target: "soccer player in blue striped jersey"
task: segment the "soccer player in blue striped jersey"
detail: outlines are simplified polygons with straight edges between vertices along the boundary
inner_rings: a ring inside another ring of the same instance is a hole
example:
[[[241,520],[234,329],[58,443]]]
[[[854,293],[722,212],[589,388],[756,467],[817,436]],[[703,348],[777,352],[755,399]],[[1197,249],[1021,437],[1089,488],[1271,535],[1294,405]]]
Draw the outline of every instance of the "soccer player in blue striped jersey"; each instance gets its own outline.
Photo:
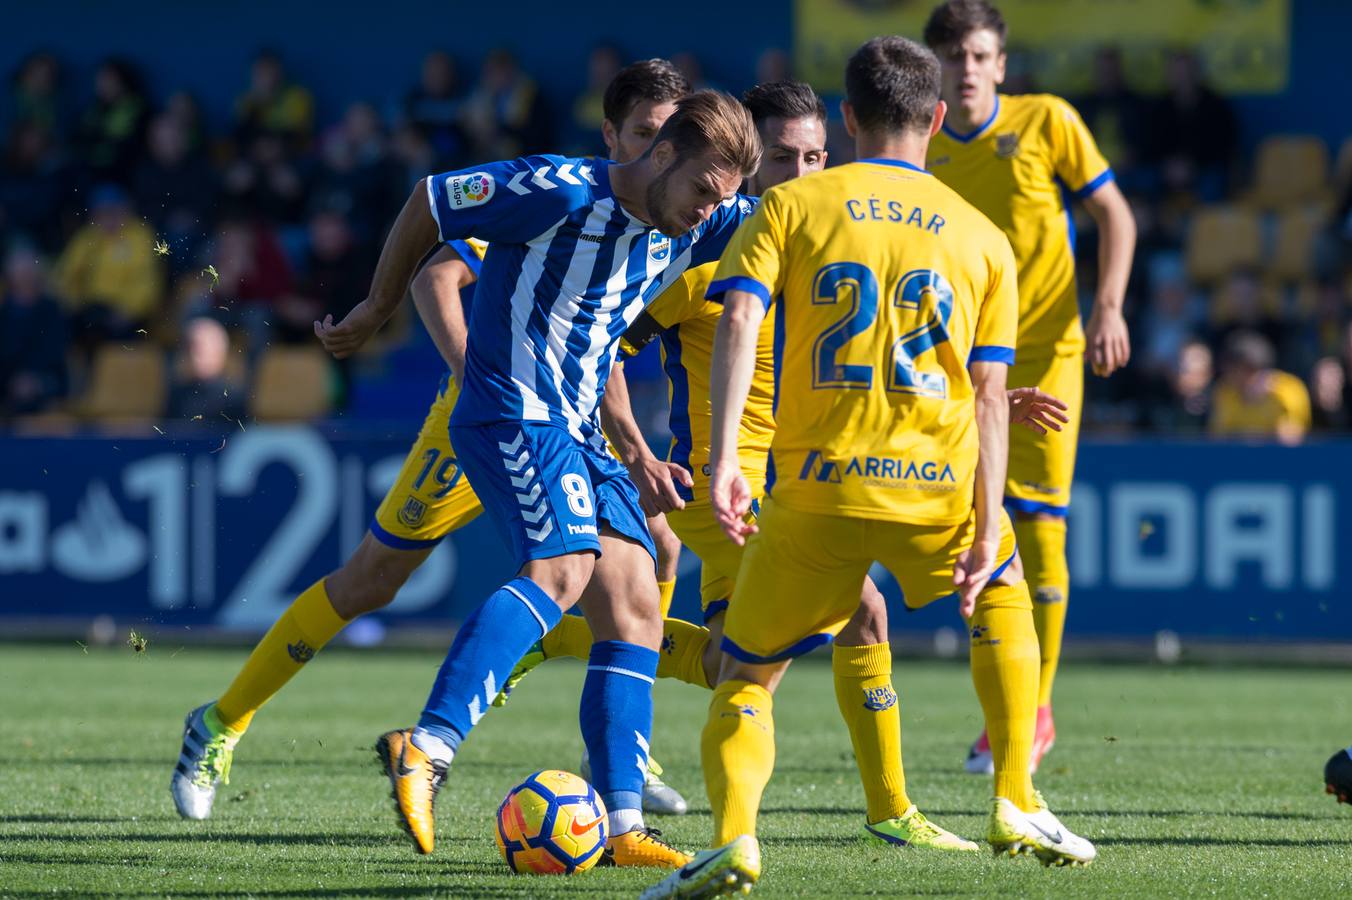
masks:
[[[459,466],[449,440],[448,423],[463,377],[467,315],[486,244],[479,241],[460,241],[441,247],[420,270],[411,293],[419,314],[451,371],[443,377],[420,430],[361,543],[340,568],[306,588],[271,627],[218,700],[201,706],[188,713],[180,756],[171,780],[171,793],[180,815],[201,820],[211,815],[218,784],[226,780],[234,750],[258,710],[354,618],[385,606],[445,536],[478,516],[483,509]],[[668,60],[648,59],[625,66],[606,90],[603,136],[612,161],[633,162],[648,149],[657,130],[675,109],[675,101],[689,93],[689,84]],[[652,759],[643,791],[644,810],[669,813],[684,811],[685,799],[660,780],[660,767]],[[663,559],[676,559],[681,549],[673,534],[655,529],[661,590]],[[591,643],[589,633],[580,657],[587,659]],[[674,563],[667,576],[674,582]]]
[[[475,238],[490,242],[476,289],[461,397],[450,419],[450,436],[464,470],[517,562],[517,574],[468,617],[456,637],[415,730],[389,732],[378,741],[403,823],[424,853],[432,848],[433,802],[457,748],[482,716],[519,658],[580,600],[595,637],[581,703],[581,727],[596,785],[609,812],[608,856],[618,864],[678,867],[689,857],[652,838],[639,811],[652,717],[652,688],[661,629],[652,545],[636,492],[622,465],[606,452],[597,411],[620,337],[647,303],[691,266],[715,260],[753,205],[735,189],[759,165],[760,143],[749,115],[733,97],[704,90],[680,101],[644,156],[630,164],[541,155],[442,174],[422,182],[400,214],[383,249],[370,294],[339,325],[321,324],[319,334],[330,352],[351,353],[373,334],[397,307],[417,264],[436,243]]]

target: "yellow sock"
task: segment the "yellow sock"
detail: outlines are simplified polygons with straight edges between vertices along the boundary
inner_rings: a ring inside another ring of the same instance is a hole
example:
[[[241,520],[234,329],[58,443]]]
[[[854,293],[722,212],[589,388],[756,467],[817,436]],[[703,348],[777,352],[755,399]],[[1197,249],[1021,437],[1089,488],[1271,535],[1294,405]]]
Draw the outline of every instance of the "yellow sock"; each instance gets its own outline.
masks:
[[[544,636],[542,643],[545,658],[568,657],[584,660],[588,660],[594,639],[590,628],[585,618],[581,616],[565,614],[554,628]]]
[[[664,619],[668,618],[671,606],[673,601],[676,584],[675,579],[668,581],[658,581],[659,595],[659,606],[661,617]]]
[[[762,686],[747,681],[733,680],[720,684],[715,688],[701,742],[702,764],[714,821],[714,837],[712,846],[722,846],[742,834],[754,835],[758,809],[763,791],[773,771],[775,751],[771,693]]]
[[[710,688],[703,664],[703,657],[710,638],[710,633],[708,629],[680,619],[666,618],[663,623],[663,634],[656,676],[663,678],[674,678],[701,688]]]
[[[1026,584],[1021,582],[1016,585],[997,585],[986,589],[979,597],[970,624],[972,678],[983,709],[995,770],[995,795],[1008,799],[1022,810],[1033,810],[1033,789],[1029,768],[1036,721],[1037,697],[1038,647],[1031,614],[1031,603]]]
[[[248,726],[255,712],[293,677],[301,668],[348,623],[334,611],[322,578],[299,595],[256,646],[239,673],[215,705],[215,712],[222,725],[229,730],[242,733]]]
[[[906,792],[901,749],[901,729],[898,699],[891,682],[892,662],[889,643],[850,647],[837,644],[833,647],[832,660],[836,697],[840,711],[849,731],[867,802],[867,822],[871,824],[902,815],[911,805]]]
[[[1025,575],[1033,601],[1034,626],[1039,640],[1041,659],[1038,706],[1050,705],[1061,649],[1067,610],[1069,575],[1066,553],[1066,521],[1059,519],[1029,519],[1016,522],[1015,527],[1021,557],[1024,563]]]

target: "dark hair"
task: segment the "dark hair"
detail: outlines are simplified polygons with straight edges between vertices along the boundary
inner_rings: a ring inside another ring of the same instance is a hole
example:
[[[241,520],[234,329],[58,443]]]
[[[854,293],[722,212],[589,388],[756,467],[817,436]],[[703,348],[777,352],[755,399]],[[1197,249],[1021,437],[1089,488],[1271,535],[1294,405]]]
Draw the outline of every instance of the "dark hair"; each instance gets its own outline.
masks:
[[[632,63],[619,71],[607,87],[603,99],[603,116],[617,128],[641,101],[662,102],[676,101],[690,93],[690,83],[669,60],[658,58],[653,58]]]
[[[1224,342],[1223,362],[1228,366],[1238,365],[1257,370],[1269,369],[1274,365],[1275,355],[1271,342],[1260,333],[1249,330],[1242,330],[1234,333]]]
[[[754,123],[759,127],[768,119],[777,117],[789,120],[813,116],[824,124],[827,118],[825,103],[806,82],[792,80],[785,80],[759,84],[746,91],[742,97],[742,102],[751,113]]]
[[[671,143],[679,160],[710,151],[727,167],[748,177],[759,168],[762,146],[750,113],[739,101],[723,91],[701,90],[676,101],[677,110],[663,125],[653,139],[653,147],[664,141]]]
[[[896,35],[873,38],[857,50],[847,62],[845,77],[846,96],[861,129],[874,133],[928,130],[940,95],[941,69],[935,54],[915,41]]]
[[[923,33],[925,43],[932,48],[946,47],[958,44],[974,31],[990,29],[998,36],[1000,49],[1004,49],[1007,33],[1007,25],[999,10],[986,0],[948,0],[931,12]]]

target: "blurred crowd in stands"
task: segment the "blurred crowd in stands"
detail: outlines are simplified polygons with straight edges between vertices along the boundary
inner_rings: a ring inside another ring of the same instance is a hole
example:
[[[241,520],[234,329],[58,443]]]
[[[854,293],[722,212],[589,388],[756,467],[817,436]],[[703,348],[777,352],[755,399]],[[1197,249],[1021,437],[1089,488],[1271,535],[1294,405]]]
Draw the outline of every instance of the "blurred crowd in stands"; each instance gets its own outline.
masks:
[[[410,316],[398,321],[352,366],[337,366],[317,352],[310,323],[329,314],[338,319],[363,297],[386,229],[416,181],[430,172],[533,152],[600,153],[601,93],[627,58],[617,46],[601,45],[585,59],[588,87],[571,101],[551,96],[505,49],[491,52],[472,76],[447,52],[430,53],[407,94],[390,102],[352,101],[334,121],[318,121],[314,96],[274,51],[260,51],[242,80],[229,127],[213,127],[191,95],[166,84],[146,85],[133,62],[110,58],[97,67],[90,87],[76,83],[57,57],[37,52],[11,73],[0,173],[0,427],[122,418],[225,425],[248,418],[344,417],[379,420],[389,407],[360,401],[363,387],[438,368],[432,348]],[[1129,369],[1108,381],[1088,378],[1085,432],[1246,435],[1298,442],[1310,432],[1352,429],[1352,138],[1332,149],[1313,136],[1268,135],[1251,154],[1240,154],[1239,123],[1227,99],[1210,88],[1193,55],[1178,52],[1168,63],[1166,93],[1144,97],[1129,88],[1119,53],[1105,47],[1096,60],[1093,91],[1074,98],[1135,208],[1141,233],[1128,304],[1134,351]],[[1091,218],[1075,214],[1081,292],[1093,290],[1097,256]],[[756,67],[762,81],[792,76],[789,54],[770,49]],[[1015,64],[1006,91],[1051,90]],[[673,57],[696,86],[709,86],[693,54]],[[832,163],[852,156],[842,128],[833,122]]]

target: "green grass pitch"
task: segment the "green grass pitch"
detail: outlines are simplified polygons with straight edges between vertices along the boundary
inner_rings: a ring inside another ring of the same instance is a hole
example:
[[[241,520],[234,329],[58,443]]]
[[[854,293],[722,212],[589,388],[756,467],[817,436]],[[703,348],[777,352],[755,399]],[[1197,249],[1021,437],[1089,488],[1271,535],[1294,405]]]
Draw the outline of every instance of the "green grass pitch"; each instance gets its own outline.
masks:
[[[441,658],[434,654],[333,651],[322,654],[258,718],[236,754],[233,774],[208,822],[179,821],[167,790],[185,711],[220,691],[245,657],[243,652],[152,644],[143,656],[125,648],[86,652],[77,646],[0,646],[0,896],[252,896],[633,897],[655,874],[604,869],[566,878],[513,877],[500,860],[492,836],[493,811],[508,787],[536,768],[576,768],[581,747],[575,722],[581,665],[555,662],[527,678],[507,709],[491,711],[460,754],[439,803],[437,853],[419,858],[398,829],[370,747],[380,731],[413,721]],[[1352,813],[1322,794],[1321,767],[1330,752],[1352,740],[1352,674],[1345,671],[1065,666],[1057,688],[1059,742],[1036,781],[1066,825],[1098,843],[1100,860],[1087,870],[1047,870],[1033,861],[891,849],[861,840],[862,795],[835,703],[828,665],[813,659],[796,663],[776,698],[778,763],[760,822],[766,864],[759,896],[1258,897],[1346,897],[1352,889]],[[967,671],[959,664],[898,662],[894,678],[903,707],[908,787],[923,812],[973,839],[983,836],[990,782],[960,773],[962,753],[980,725]],[[659,684],[653,750],[694,807],[683,819],[652,820],[677,846],[703,847],[711,823],[698,766],[698,739],[708,695],[682,684]]]

